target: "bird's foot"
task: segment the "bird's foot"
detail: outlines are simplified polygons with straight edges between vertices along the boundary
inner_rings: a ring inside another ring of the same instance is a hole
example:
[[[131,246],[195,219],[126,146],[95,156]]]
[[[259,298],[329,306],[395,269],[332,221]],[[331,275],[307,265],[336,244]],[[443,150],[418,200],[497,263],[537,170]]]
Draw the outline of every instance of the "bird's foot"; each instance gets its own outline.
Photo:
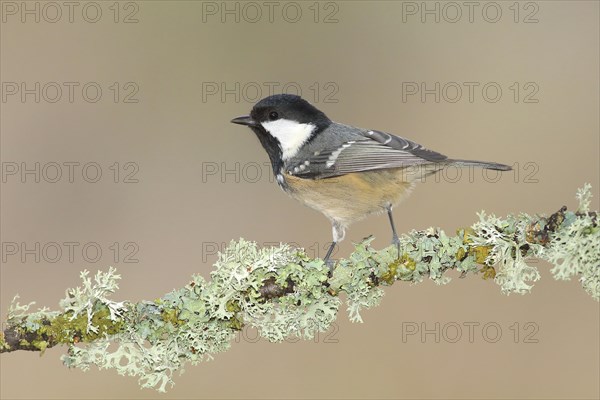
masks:
[[[391,244],[396,246],[398,257],[399,259],[400,257],[400,240],[397,234],[394,233],[393,235]]]
[[[333,272],[335,268],[336,261],[332,259],[328,258],[327,258],[325,259],[324,260],[324,264],[329,268],[329,272],[328,276],[331,277],[333,276]]]

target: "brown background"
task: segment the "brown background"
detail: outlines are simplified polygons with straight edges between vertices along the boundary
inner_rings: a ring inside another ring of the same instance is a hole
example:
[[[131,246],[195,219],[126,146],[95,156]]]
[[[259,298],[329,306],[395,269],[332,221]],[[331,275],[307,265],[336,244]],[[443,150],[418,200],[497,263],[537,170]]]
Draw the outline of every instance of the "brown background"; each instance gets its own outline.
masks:
[[[73,104],[65,96],[55,103],[11,96],[1,103],[2,162],[33,163],[98,162],[104,175],[98,183],[85,183],[78,168],[73,182],[37,183],[10,175],[2,186],[2,243],[80,242],[72,263],[65,254],[55,263],[7,255],[1,269],[1,318],[15,293],[24,301],[55,307],[67,288],[79,284],[78,272],[85,268],[95,271],[115,264],[123,278],[116,299],[152,299],[186,283],[193,272],[207,276],[216,257],[209,249],[240,237],[261,242],[295,242],[316,251],[331,239],[327,219],[287,198],[269,178],[266,155],[249,130],[229,123],[230,118],[250,111],[254,91],[236,98],[203,97],[202,82],[257,83],[267,92],[263,82],[298,83],[305,96],[335,120],[401,134],[451,156],[515,163],[518,174],[508,172],[495,184],[481,177],[425,183],[394,213],[400,231],[437,225],[449,232],[474,222],[480,209],[502,215],[515,212],[553,212],[564,204],[575,207],[574,191],[588,181],[594,185],[593,209],[598,209],[599,153],[598,2],[537,1],[536,23],[522,23],[525,16],[536,10],[520,5],[519,23],[515,23],[511,2],[499,2],[503,15],[496,24],[483,20],[480,2],[471,24],[464,6],[462,19],[455,23],[409,16],[403,23],[402,2],[336,2],[338,23],[322,23],[333,6],[320,5],[319,23],[313,22],[312,2],[299,3],[304,14],[297,24],[284,21],[279,3],[273,24],[264,16],[254,23],[210,16],[202,22],[202,2],[138,1],[137,23],[121,22],[130,9],[121,3],[120,23],[113,23],[112,2],[101,2],[103,14],[99,23],[86,23],[77,7],[74,22],[22,21],[8,14],[1,30],[1,81],[6,82],[96,82],[104,89],[101,101],[89,104],[76,89]],[[119,377],[112,371],[81,372],[64,368],[58,358],[65,348],[50,349],[43,357],[32,353],[4,354],[1,358],[1,396],[5,398],[599,398],[599,305],[584,293],[577,281],[554,282],[545,263],[538,262],[542,277],[529,296],[503,296],[493,282],[469,278],[440,287],[428,281],[416,286],[398,284],[388,289],[380,307],[363,313],[365,324],[350,324],[342,311],[335,331],[312,342],[273,344],[255,341],[251,331],[212,362],[188,368],[166,395],[139,389],[135,379]],[[480,82],[472,103],[465,92],[457,103],[414,96],[402,101],[402,82]],[[348,255],[352,242],[374,233],[377,247],[389,243],[387,219],[381,215],[352,226],[337,256]],[[110,164],[136,162],[139,183],[113,183]],[[136,82],[138,103],[113,102],[110,84]],[[440,343],[431,335],[402,337],[408,325],[440,326]],[[86,262],[81,255],[81,245],[95,242],[104,250],[99,262]],[[504,91],[496,104],[483,100],[481,86],[495,81]],[[206,168],[233,169],[238,162],[240,175],[201,177]],[[537,103],[523,103],[526,81],[538,85]],[[136,242],[138,263],[123,263],[126,242]],[[503,329],[497,343],[490,343],[496,331],[481,332],[486,322]],[[508,87],[518,81],[522,90],[517,103]],[[122,252],[115,263],[109,245],[118,242]],[[477,323],[471,344],[466,323]],[[456,324],[462,327],[462,336],[453,344]],[[336,87],[335,104],[323,100]],[[316,81],[321,90],[318,100],[310,88]],[[520,334],[515,343],[513,323],[518,323]],[[256,180],[256,164],[263,166]]]

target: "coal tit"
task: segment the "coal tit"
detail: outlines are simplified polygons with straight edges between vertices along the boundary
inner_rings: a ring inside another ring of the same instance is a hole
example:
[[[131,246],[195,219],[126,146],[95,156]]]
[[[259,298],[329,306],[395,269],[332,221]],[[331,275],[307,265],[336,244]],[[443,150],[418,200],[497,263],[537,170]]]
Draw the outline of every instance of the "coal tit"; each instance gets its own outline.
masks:
[[[416,183],[448,166],[473,166],[502,171],[511,170],[509,166],[492,162],[452,159],[404,138],[380,131],[357,128],[332,121],[321,111],[299,96],[287,94],[279,94],[264,98],[255,104],[249,115],[235,118],[230,122],[248,126],[256,135],[269,156],[277,182],[284,191],[304,204],[322,213],[332,222],[333,240],[324,260],[328,261],[336,244],[344,239],[346,229],[350,224],[371,214],[387,212],[391,226],[393,244],[399,242],[392,215],[392,208],[411,192]]]

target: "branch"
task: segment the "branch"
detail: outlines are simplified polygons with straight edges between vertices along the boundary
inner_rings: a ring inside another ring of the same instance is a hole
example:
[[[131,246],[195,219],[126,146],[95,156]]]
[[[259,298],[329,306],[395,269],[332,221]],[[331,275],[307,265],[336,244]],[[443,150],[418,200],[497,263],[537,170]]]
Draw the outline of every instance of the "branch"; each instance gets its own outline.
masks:
[[[255,327],[263,338],[276,342],[290,336],[311,339],[319,332],[326,332],[336,318],[341,302],[339,294],[346,293],[345,305],[351,321],[362,322],[360,311],[377,305],[384,293],[382,288],[398,281],[417,283],[428,277],[439,284],[447,284],[451,279],[444,274],[449,270],[459,271],[461,276],[474,275],[494,279],[504,293],[528,293],[540,276],[536,268],[526,263],[529,258],[540,258],[552,264],[551,272],[555,279],[569,279],[576,275],[587,292],[597,301],[600,296],[600,231],[596,212],[590,212],[591,186],[586,184],[577,194],[579,209],[573,213],[564,206],[549,216],[509,215],[505,219],[480,212],[478,222],[450,237],[437,228],[410,232],[401,237],[399,249],[394,245],[378,251],[371,247],[372,237],[357,244],[349,258],[338,261],[332,275],[322,260],[309,258],[303,249],[295,249],[283,244],[277,247],[263,248],[242,239],[232,243],[219,257],[209,282],[194,274],[189,284],[156,300],[136,303],[114,301],[109,298],[118,288],[119,276],[114,268],[96,274],[93,281],[86,270],[81,273],[83,286],[67,290],[58,312],[46,308],[30,311],[32,304],[20,305],[15,299],[10,307],[6,327],[0,335],[0,353],[24,350],[44,352],[48,348],[61,344],[68,344],[68,353],[62,357],[67,366],[86,370],[93,366],[115,369],[119,374],[139,377],[140,385],[164,391],[167,384],[173,385],[172,374],[187,362],[195,364],[228,349],[236,331],[245,326]],[[116,351],[108,347],[113,343],[117,345]]]

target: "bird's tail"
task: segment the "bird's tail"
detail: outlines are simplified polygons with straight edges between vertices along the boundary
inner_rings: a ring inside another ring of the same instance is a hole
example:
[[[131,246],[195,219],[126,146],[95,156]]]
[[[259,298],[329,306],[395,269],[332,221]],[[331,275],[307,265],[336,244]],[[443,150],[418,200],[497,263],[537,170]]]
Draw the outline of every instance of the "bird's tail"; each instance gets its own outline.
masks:
[[[507,171],[512,170],[512,167],[510,166],[498,163],[490,162],[477,161],[473,160],[467,160],[454,159],[448,160],[451,164],[456,165],[462,167],[471,167],[471,166],[494,170],[503,171]]]

